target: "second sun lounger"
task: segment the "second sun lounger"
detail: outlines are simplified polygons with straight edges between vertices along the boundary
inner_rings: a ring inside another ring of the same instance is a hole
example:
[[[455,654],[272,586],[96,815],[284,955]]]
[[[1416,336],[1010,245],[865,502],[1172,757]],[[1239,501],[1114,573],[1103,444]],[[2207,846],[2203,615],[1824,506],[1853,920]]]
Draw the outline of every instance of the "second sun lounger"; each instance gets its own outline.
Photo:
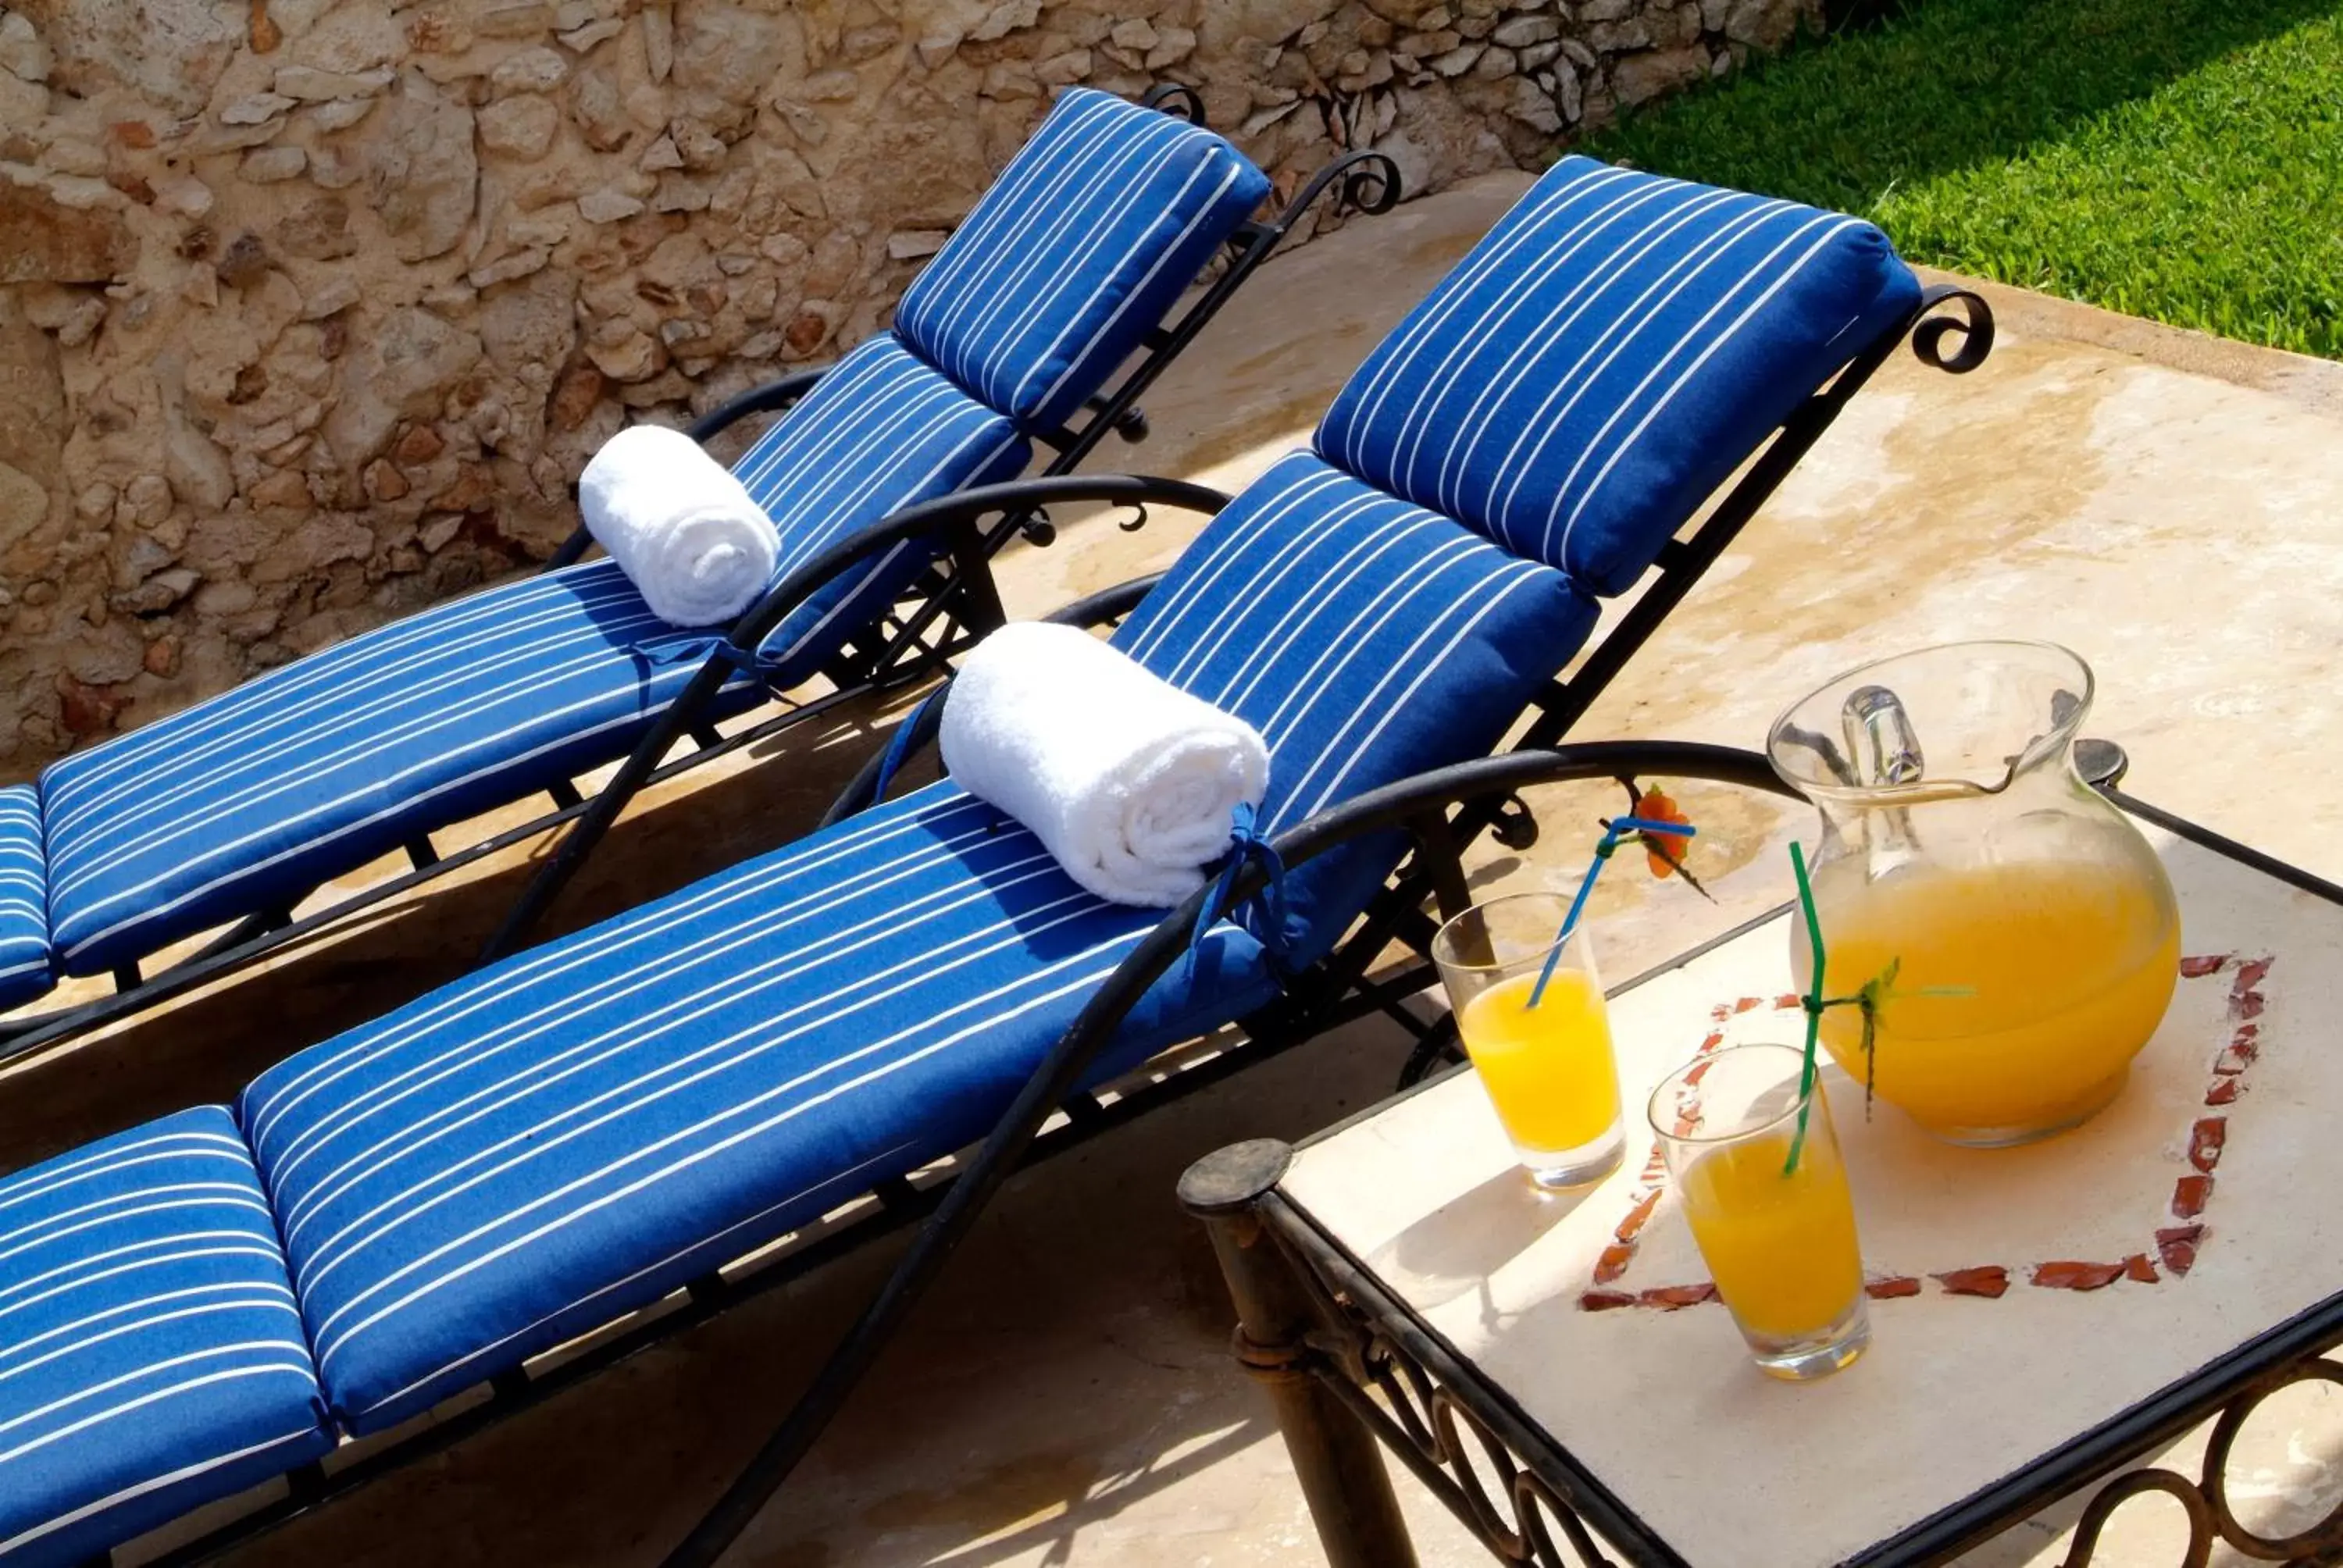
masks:
[[[1363,154],[1320,176],[1273,222],[1251,221],[1269,182],[1224,140],[1181,118],[1085,89],[1069,92],[900,302],[895,325],[821,374],[803,373],[715,411],[694,430],[704,436],[747,414],[786,408],[737,466],[784,538],[777,582],[907,507],[971,491],[991,502],[989,525],[940,564],[930,539],[906,539],[827,583],[741,647],[713,684],[692,684],[728,628],[688,632],[659,621],[612,562],[571,563],[588,543],[582,528],[547,573],[496,587],[368,632],[52,765],[35,787],[0,792],[0,849],[22,897],[0,897],[0,1010],[38,999],[63,976],[113,975],[117,996],[0,1025],[0,1058],[33,1050],[216,977],[357,910],[588,810],[571,779],[627,754],[683,691],[698,692],[689,729],[699,749],[668,771],[740,746],[880,683],[927,674],[1000,616],[985,564],[993,549],[1035,522],[1038,501],[1112,428],[1132,433],[1135,399],[1324,189],[1383,206],[1398,194],[1386,165]],[[552,809],[527,823],[444,855],[433,833],[541,792]],[[295,920],[294,913],[318,886],[381,856],[405,851],[414,869]],[[717,725],[820,673],[842,690],[727,737]],[[207,950],[150,976],[140,966],[170,943],[226,926]],[[1231,264],[1174,321],[1162,322],[1185,287],[1224,248]],[[1037,492],[1013,483],[1037,445],[1055,448]],[[625,792],[596,804],[614,815]]]

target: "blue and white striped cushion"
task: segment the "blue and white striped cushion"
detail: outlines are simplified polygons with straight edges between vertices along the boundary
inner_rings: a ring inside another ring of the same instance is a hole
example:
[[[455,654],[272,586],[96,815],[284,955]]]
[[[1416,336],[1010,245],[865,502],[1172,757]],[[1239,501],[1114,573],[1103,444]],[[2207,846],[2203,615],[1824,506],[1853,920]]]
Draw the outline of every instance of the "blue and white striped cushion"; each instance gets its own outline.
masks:
[[[205,1502],[230,1494],[324,1453],[334,1445],[281,1252],[246,1145],[224,1107],[181,1112],[0,1181],[0,1563],[75,1563]]]
[[[1012,479],[1028,463],[1031,447],[1010,419],[978,404],[885,334],[852,350],[736,465],[735,471],[774,520],[782,538],[775,580],[909,504],[973,486]],[[846,636],[871,623],[934,555],[931,548],[907,543],[833,583],[784,621],[762,645],[776,680],[784,687],[803,680],[834,655]]]
[[[1259,821],[1264,831],[1280,831],[1363,791],[1493,749],[1540,687],[1556,674],[1595,627],[1597,607],[1553,569],[1510,556],[1449,519],[1380,493],[1304,452],[1283,457],[1217,517],[1115,635],[1115,642],[1153,672],[1257,726],[1270,744],[1273,764]],[[1292,954],[1304,960],[1332,943],[1396,859],[1397,840],[1370,843],[1313,861],[1288,878]]]
[[[1063,424],[1133,348],[1270,190],[1268,178],[1220,136],[1098,91],[1078,87],[1062,94],[1044,122],[897,305],[893,327],[909,346],[979,399],[1016,417],[1030,431]]]
[[[677,1283],[982,1131],[1097,983],[1159,918],[1081,893],[1029,833],[943,783],[598,928],[515,959],[271,1070],[248,1090],[241,1108],[278,1213],[333,1408],[359,1431],[377,1428]],[[1222,513],[1122,635],[1136,658],[1262,726],[1273,749],[1271,820],[1288,822],[1328,801],[1484,748],[1585,633],[1593,609],[1554,574],[1297,454]],[[1275,989],[1257,943],[1224,923],[1201,954],[1156,987],[1102,1072],[1252,1010]],[[1346,914],[1318,902],[1305,913],[1310,940]]]
[[[47,833],[50,922],[64,970],[96,974],[191,932],[272,906],[398,847],[407,838],[529,793],[623,755],[693,673],[697,660],[681,655],[704,636],[660,622],[614,565],[604,560],[493,588],[362,635],[50,767],[40,783]],[[980,407],[884,337],[859,347],[744,457],[736,470],[781,528],[783,572],[903,505],[1016,473],[1029,450],[1008,420]],[[808,676],[926,562],[928,552],[908,547],[839,583],[783,624],[769,642],[783,685]],[[733,680],[729,708],[750,706],[759,688],[745,674]]]
[[[44,995],[55,984],[48,937],[46,864],[37,789],[28,785],[0,789],[0,1010]]]
[[[1592,592],[1611,595],[1632,586],[1666,539],[1804,397],[1917,304],[1918,283],[1877,229],[1862,221],[1785,202],[1614,168],[1574,155],[1558,163],[1353,376],[1320,425],[1316,448],[1332,462],[1374,485],[1465,522],[1517,554],[1561,567]]]
[[[598,564],[490,590],[370,633],[51,767],[41,781],[51,871],[47,925],[63,973],[97,974],[186,935],[288,900],[425,831],[621,756],[691,673],[689,662],[660,665],[637,650],[671,648],[689,638],[657,622],[613,567]],[[923,352],[944,357],[959,385],[887,334],[852,350],[744,456],[737,470],[781,529],[780,575],[902,507],[1020,473],[1031,452],[1015,420],[962,392],[970,386],[1040,427],[1061,417],[1041,399],[1081,400],[1112,369],[1256,202],[1266,181],[1222,140],[1161,114],[1084,90],[1069,95],[914,288]],[[813,675],[920,573],[932,553],[910,544],[834,584],[786,620],[762,645],[772,679],[785,687]],[[745,678],[733,684],[736,705],[755,690]],[[27,966],[23,985],[46,988],[38,970]]]
[[[262,1157],[333,1409],[353,1431],[374,1431],[716,1265],[980,1132],[1094,986],[1153,923],[1153,912],[1105,904],[1077,888],[1031,837],[944,783],[589,930],[532,950],[279,1065],[247,1089],[239,1113]],[[1252,939],[1223,927],[1199,960],[1216,1005],[1258,1006],[1272,990]],[[1160,1039],[1188,1028],[1161,1010],[1137,1030]]]
[[[411,835],[512,799],[621,755],[695,671],[696,659],[660,662],[662,652],[697,638],[656,618],[614,564],[599,561],[498,586],[361,635],[51,766],[40,781],[49,859],[49,913],[60,967],[68,974],[98,974],[189,933],[277,905],[397,847]],[[755,681],[739,676],[729,699],[737,709],[759,699]]]

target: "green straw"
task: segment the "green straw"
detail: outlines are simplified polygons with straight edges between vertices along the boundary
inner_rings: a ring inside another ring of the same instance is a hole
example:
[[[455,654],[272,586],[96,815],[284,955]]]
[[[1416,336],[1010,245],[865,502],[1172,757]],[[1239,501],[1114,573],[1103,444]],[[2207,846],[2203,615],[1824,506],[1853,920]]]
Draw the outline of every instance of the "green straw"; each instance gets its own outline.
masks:
[[[1812,957],[1812,982],[1802,1001],[1806,1019],[1801,1077],[1801,1101],[1796,1127],[1783,1174],[1795,1173],[1806,1132],[1818,1070],[1817,1054],[1819,1026],[1825,1009],[1855,1004],[1864,1016],[1862,1049],[1865,1065],[1865,1111],[1868,1116],[1875,1082],[1875,1034],[1879,1010],[1890,998],[1905,996],[1939,998],[1975,995],[1975,987],[1958,985],[1926,987],[1909,992],[1896,992],[1893,986],[1901,968],[1901,957],[1891,958],[1885,969],[1849,996],[1825,998],[1825,950],[1802,847],[1794,841],[1790,847],[1800,906],[1807,926]]]
[[[1801,1100],[1796,1128],[1784,1170],[1785,1177],[1795,1172],[1805,1142],[1816,1077],[1819,1025],[1825,1003],[1824,993],[1826,956],[1804,855],[1800,845],[1794,840],[1789,847],[1800,904],[1808,930],[1812,957],[1812,980],[1805,1003],[1806,1018],[1801,1079]]]

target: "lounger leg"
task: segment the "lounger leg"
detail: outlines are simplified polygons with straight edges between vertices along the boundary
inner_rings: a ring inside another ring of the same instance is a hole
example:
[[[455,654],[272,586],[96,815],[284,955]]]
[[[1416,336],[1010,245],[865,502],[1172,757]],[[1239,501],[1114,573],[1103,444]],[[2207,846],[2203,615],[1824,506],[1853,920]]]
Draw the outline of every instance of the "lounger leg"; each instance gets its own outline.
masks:
[[[710,658],[657,721],[616,773],[558,842],[550,858],[528,885],[477,961],[484,965],[515,952],[584,859],[649,779],[675,741],[695,724],[729,677],[731,668],[719,658]]]
[[[1192,895],[1131,950],[1045,1056],[944,1195],[890,1277],[796,1403],[712,1509],[667,1558],[663,1568],[709,1568],[804,1457],[969,1232],[981,1210],[1020,1164],[1043,1124],[1077,1091],[1081,1078],[1146,991],[1191,946],[1192,930],[1213,890],[1203,889]],[[1241,868],[1232,897],[1239,902],[1257,893],[1264,879],[1257,864]],[[1389,1568],[1411,1568],[1406,1559],[1386,1558]]]
[[[1236,1145],[1199,1161],[1179,1184],[1182,1205],[1205,1224],[1238,1313],[1235,1357],[1268,1392],[1331,1568],[1416,1568],[1417,1561],[1374,1435],[1307,1366],[1305,1337],[1312,1320],[1308,1297],[1253,1211],[1253,1205],[1276,1184],[1292,1156],[1289,1145],[1266,1139]]]
[[[1007,618],[990,566],[990,558],[972,528],[956,531],[950,550],[958,583],[959,618],[962,625],[980,638],[1000,628]]]

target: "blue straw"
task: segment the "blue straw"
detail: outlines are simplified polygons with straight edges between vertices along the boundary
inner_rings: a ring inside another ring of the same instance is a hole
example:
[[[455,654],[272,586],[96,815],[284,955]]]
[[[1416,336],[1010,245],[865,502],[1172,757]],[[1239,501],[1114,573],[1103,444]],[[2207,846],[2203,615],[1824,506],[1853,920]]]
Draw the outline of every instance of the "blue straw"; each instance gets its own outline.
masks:
[[[1558,962],[1560,953],[1577,926],[1600,870],[1615,851],[1622,839],[1639,832],[1682,838],[1695,837],[1697,829],[1689,825],[1630,817],[1612,819],[1597,846],[1588,871],[1580,885],[1525,1006],[1533,1009],[1538,1006]]]

